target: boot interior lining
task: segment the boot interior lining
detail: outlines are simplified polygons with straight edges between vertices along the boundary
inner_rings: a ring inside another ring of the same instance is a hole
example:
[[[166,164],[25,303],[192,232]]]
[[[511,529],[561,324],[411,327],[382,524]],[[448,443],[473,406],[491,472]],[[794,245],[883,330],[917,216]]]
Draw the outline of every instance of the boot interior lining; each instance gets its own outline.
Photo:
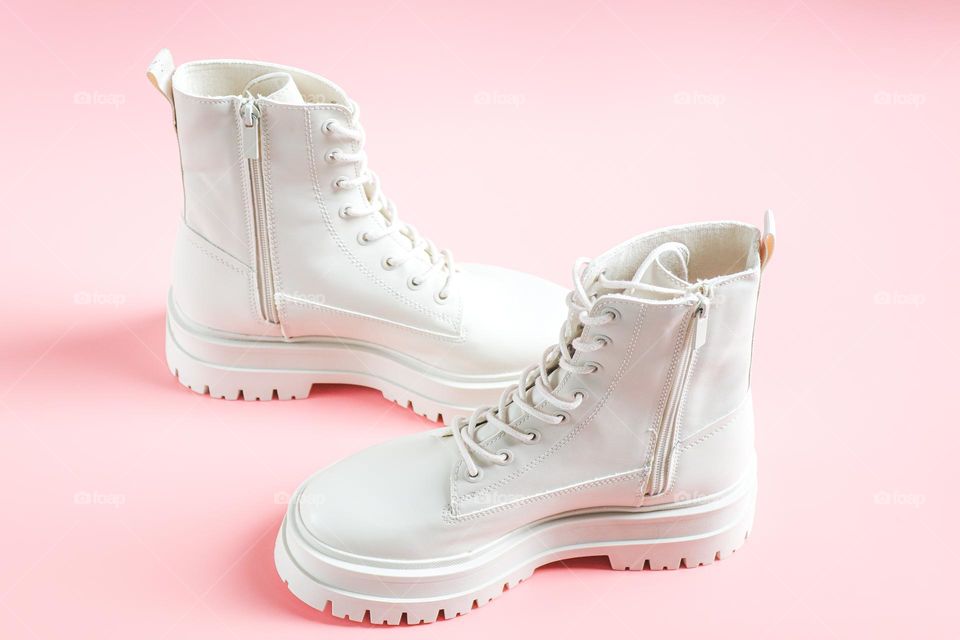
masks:
[[[688,266],[690,281],[705,280],[737,274],[760,267],[758,248],[761,233],[753,226],[732,222],[718,222],[698,224],[666,229],[639,237],[624,247],[619,254],[602,259],[609,277],[617,279],[629,279],[648,253],[664,242],[674,241],[684,243],[691,250]]]
[[[290,74],[307,103],[346,104],[346,96],[339,88],[319,76],[294,68],[265,63],[238,61],[211,61],[187,63],[177,68],[173,78],[174,88],[181,93],[195,97],[206,98],[220,98],[239,97],[249,81],[263,74],[280,71]]]

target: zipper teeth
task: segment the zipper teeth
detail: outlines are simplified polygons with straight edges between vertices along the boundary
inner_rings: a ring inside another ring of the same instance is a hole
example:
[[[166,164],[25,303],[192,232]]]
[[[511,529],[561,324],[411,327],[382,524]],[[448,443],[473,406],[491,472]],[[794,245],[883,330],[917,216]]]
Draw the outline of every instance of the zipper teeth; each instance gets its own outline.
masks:
[[[260,110],[252,97],[245,100],[241,107],[244,150],[247,157],[252,199],[251,204],[254,226],[258,286],[262,315],[269,322],[278,324],[278,313],[276,307],[271,254],[262,176]]]
[[[649,494],[654,495],[660,494],[666,489],[664,485],[669,461],[667,454],[674,436],[680,399],[683,394],[690,365],[693,359],[694,336],[696,316],[699,311],[699,305],[690,316],[685,332],[683,361],[679,364],[658,432],[653,463],[653,472]]]
[[[274,296],[274,289],[270,256],[267,222],[264,213],[265,209],[264,204],[261,168],[259,159],[249,159],[253,204],[253,209],[257,246],[258,267],[261,292],[261,300],[266,319],[273,323],[277,323],[277,317]]]

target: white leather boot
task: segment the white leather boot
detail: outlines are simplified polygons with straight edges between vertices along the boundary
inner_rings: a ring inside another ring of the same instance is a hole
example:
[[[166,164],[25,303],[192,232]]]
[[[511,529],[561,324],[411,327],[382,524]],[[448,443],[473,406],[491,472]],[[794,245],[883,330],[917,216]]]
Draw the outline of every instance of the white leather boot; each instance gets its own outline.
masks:
[[[732,553],[744,542],[753,521],[756,479],[750,375],[754,322],[762,265],[773,251],[772,217],[768,213],[766,234],[742,223],[720,222],[668,228],[627,241],[575,272],[575,290],[568,296],[569,314],[558,345],[546,351],[540,363],[527,369],[495,407],[482,408],[456,426],[400,438],[365,450],[314,475],[299,488],[290,503],[277,540],[275,558],[279,574],[299,599],[336,616],[388,624],[426,622],[466,613],[530,576],[537,566],[577,556],[607,556],[613,569],[671,569],[709,564]]]
[[[454,265],[450,252],[442,251],[398,219],[395,207],[383,194],[376,175],[368,169],[356,105],[338,87],[314,73],[267,63],[224,60],[197,61],[175,68],[169,52],[164,49],[149,68],[148,77],[173,105],[183,173],[185,209],[176,244],[168,311],[166,352],[170,369],[186,387],[218,397],[260,399],[305,397],[314,383],[347,383],[374,387],[393,400],[431,418],[449,420],[493,400],[540,351],[556,339],[555,328],[564,315],[562,287],[538,278],[492,266]]]

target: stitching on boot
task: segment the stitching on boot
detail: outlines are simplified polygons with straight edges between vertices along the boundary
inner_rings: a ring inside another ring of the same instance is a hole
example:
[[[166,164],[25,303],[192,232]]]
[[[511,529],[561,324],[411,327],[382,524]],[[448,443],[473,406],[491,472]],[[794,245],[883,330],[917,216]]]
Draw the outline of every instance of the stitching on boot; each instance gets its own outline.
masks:
[[[316,203],[320,209],[324,225],[337,245],[343,253],[354,266],[382,289],[400,302],[442,322],[459,332],[456,322],[445,314],[441,314],[431,311],[401,295],[389,285],[378,278],[357,258],[349,250],[332,223],[319,184],[312,134],[311,117],[311,110],[304,110],[304,116],[307,144],[307,152],[313,191]],[[462,334],[456,337],[461,341],[466,338]]]
[[[582,420],[580,424],[551,446],[548,450],[507,476],[480,490],[461,497],[452,495],[451,508],[452,513],[459,514],[461,501],[466,498],[485,495],[525,474],[572,441],[589,425],[604,406],[626,371],[627,364],[632,356],[639,338],[640,331],[646,317],[646,305],[636,304],[641,308],[634,323],[631,339],[621,360],[620,365],[610,384],[591,413]]]

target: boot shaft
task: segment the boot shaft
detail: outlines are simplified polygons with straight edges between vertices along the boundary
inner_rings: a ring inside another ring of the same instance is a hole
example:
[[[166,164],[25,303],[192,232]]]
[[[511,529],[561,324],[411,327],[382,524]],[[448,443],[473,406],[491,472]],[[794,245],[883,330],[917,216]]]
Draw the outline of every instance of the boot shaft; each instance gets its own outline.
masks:
[[[645,293],[618,293],[599,297],[597,304],[623,308],[625,324],[632,324],[633,355],[622,356],[632,358],[622,384],[631,391],[623,400],[629,403],[649,397],[655,404],[641,411],[671,412],[667,398],[676,385],[682,386],[682,397],[674,397],[679,424],[693,426],[711,421],[735,409],[749,390],[753,335],[760,281],[760,253],[761,232],[753,226],[731,222],[720,222],[679,226],[665,229],[628,241],[595,260],[593,270],[602,270],[609,280],[630,280],[640,259],[666,243],[680,243],[690,254],[681,280],[662,267],[652,277],[657,284],[677,291],[663,300],[652,299]],[[654,370],[665,375],[650,375]]]
[[[524,505],[515,522],[505,515],[490,526],[512,526],[524,519],[551,516],[560,500],[569,511],[599,505],[635,507],[724,492],[752,469],[754,453],[750,369],[761,265],[760,247],[763,236],[754,226],[722,221],[669,228],[629,240],[593,261],[581,277],[589,318],[610,317],[610,322],[584,325],[578,333],[579,345],[603,345],[593,350],[579,349],[571,361],[589,374],[559,369],[553,374],[557,398],[584,398],[574,410],[562,412],[564,421],[538,433],[538,447],[513,447],[511,465],[487,465],[479,482],[458,469],[454,485],[451,517],[472,519],[513,506]],[[620,286],[638,276],[638,267],[658,246],[678,242],[690,253],[681,279],[655,261],[634,292],[628,286],[611,293],[594,293],[601,277]],[[514,410],[512,426],[523,431],[537,421]],[[485,440],[482,429],[478,438],[489,451],[501,447],[502,433]],[[534,390],[532,401],[547,412],[555,410],[541,396]],[[577,322],[575,312],[567,322]]]
[[[683,281],[670,282],[669,271],[661,283],[686,294],[666,301],[645,300],[630,303],[621,295],[611,296],[627,308],[626,316],[634,319],[636,345],[622,382],[622,392],[611,399],[609,415],[634,417],[636,431],[647,435],[638,439],[644,444],[643,457],[646,477],[642,490],[645,504],[676,500],[678,492],[684,495],[707,495],[735,483],[753,457],[753,430],[750,373],[761,266],[760,252],[761,232],[752,226],[736,223],[704,223],[666,229],[626,244],[628,251],[644,255],[665,243],[678,242],[690,251]],[[617,269],[624,256],[604,256],[596,261],[608,270],[608,277],[627,277]],[[702,453],[699,445],[717,445],[717,452]],[[728,431],[711,443],[706,440],[724,430]]]
[[[293,337],[317,335],[318,328],[345,337],[369,339],[368,319],[381,319],[400,341],[427,339],[458,341],[465,335],[463,289],[452,285],[448,258],[411,228],[396,222],[396,209],[379,188],[379,179],[367,168],[357,107],[337,85],[315,74],[282,65],[232,60],[191,61],[175,69],[168,53],[161,53],[151,70],[151,77],[173,105],[180,151],[184,191],[184,224],[175,259],[174,298],[187,316],[204,325],[239,333],[263,333]],[[212,253],[219,264],[238,262],[241,268],[212,277],[187,270],[184,265],[203,263]],[[252,314],[247,300],[254,298]]]
[[[645,480],[641,488],[644,504],[677,500],[676,493],[706,495],[734,484],[753,458],[753,431],[750,374],[761,267],[760,248],[763,234],[751,225],[726,222],[688,225],[665,229],[628,242],[596,261],[611,279],[628,279],[636,265],[636,256],[645,256],[666,243],[678,243],[688,251],[689,258],[679,279],[657,260],[649,271],[657,284],[684,294],[664,300],[652,300],[641,291],[639,301],[621,293],[610,296],[612,303],[625,306],[624,317],[633,319],[635,346],[621,384],[623,390],[612,397],[606,412],[614,419],[631,416],[643,450]],[[703,454],[698,447],[723,429],[728,432],[716,438],[718,452]]]
[[[186,225],[223,250],[251,265],[257,261],[256,231],[254,227],[255,189],[263,185],[252,184],[250,171],[251,139],[256,150],[256,133],[245,108],[251,102],[244,93],[251,81],[266,74],[281,73],[293,79],[308,93],[304,96],[295,88],[297,101],[303,105],[305,97],[339,107],[340,111],[347,112],[348,99],[342,90],[323,78],[304,71],[279,65],[235,60],[206,60],[185,63],[172,72],[170,95],[174,107],[184,186],[184,217]],[[302,130],[298,142],[302,144]]]

